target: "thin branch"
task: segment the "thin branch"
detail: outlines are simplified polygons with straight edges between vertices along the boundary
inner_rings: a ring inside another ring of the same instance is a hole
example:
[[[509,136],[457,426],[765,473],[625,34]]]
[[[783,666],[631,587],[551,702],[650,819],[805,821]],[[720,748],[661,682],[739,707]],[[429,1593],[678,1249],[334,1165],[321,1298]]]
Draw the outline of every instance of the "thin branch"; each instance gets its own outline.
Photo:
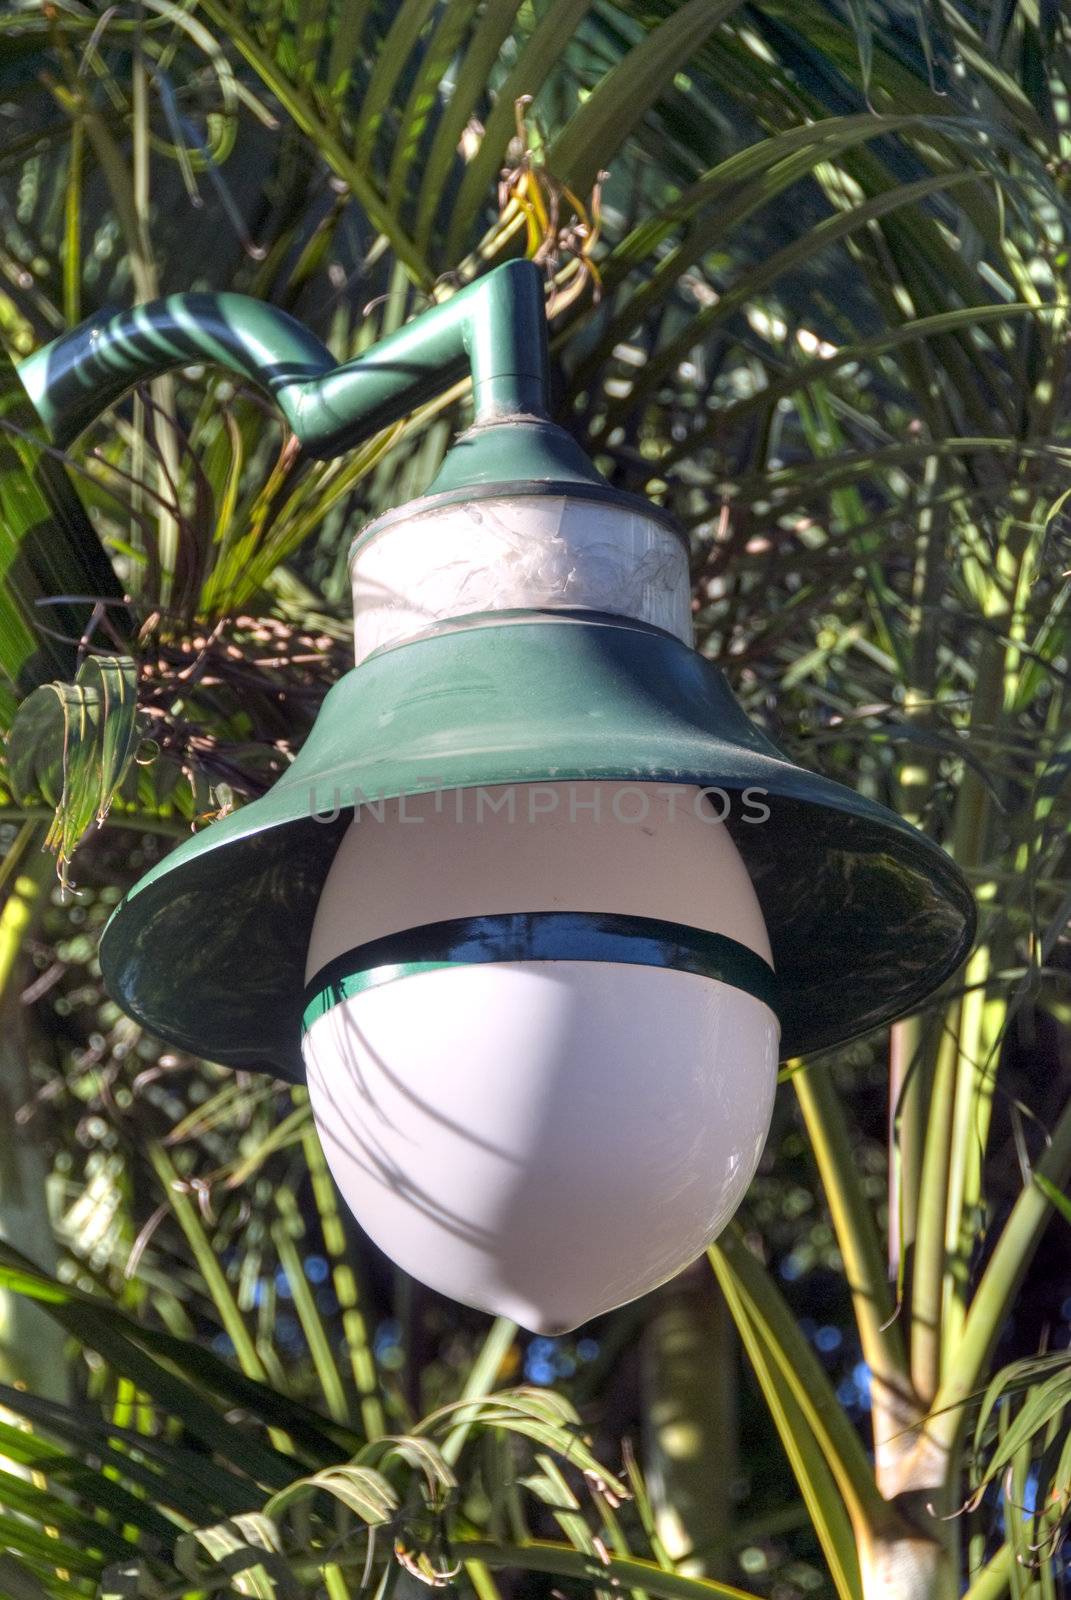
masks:
[[[870,1201],[863,1192],[844,1112],[828,1068],[802,1069],[792,1076],[845,1267],[864,1356],[875,1380],[902,1391],[907,1378],[907,1359],[900,1325],[895,1319],[882,1251]]]
[[[761,1323],[765,1343],[792,1391],[793,1395],[826,1460],[858,1536],[862,1529],[873,1533],[899,1530],[900,1518],[878,1491],[871,1465],[860,1438],[834,1394],[832,1386],[772,1278],[748,1248],[738,1230],[731,1226],[709,1252],[713,1263],[717,1257],[732,1273],[737,1285],[749,1303],[751,1315]]]
[[[929,1404],[937,1390],[940,1378],[941,1321],[945,1250],[944,1229],[951,1157],[951,1143],[958,1056],[958,1005],[940,1038],[930,1100],[919,1193],[911,1301],[911,1376],[914,1389]]]
[[[1000,1600],[1008,1591],[1013,1560],[1013,1554],[1009,1545],[1004,1543],[980,1571],[968,1588],[964,1596],[964,1600]]]
[[[843,1109],[828,1068],[796,1071],[792,1076],[843,1261],[865,1360],[871,1372],[872,1394],[871,1417],[879,1486],[883,1484],[882,1467],[906,1425],[923,1410],[911,1385],[901,1322],[896,1316],[887,1279],[885,1262],[871,1206],[863,1190]]]

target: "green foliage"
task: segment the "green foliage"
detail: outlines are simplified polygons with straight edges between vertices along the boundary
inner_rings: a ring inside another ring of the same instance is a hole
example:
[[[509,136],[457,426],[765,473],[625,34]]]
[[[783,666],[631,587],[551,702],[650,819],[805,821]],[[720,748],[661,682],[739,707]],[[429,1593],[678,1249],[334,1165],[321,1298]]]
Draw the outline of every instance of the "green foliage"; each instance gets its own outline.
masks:
[[[1062,1301],[1058,1265],[1030,1273],[1071,1175],[1071,1120],[1054,1037],[1066,1043],[1069,871],[1067,422],[1068,26],[1051,5],[724,4],[327,0],[299,4],[146,1],[140,11],[16,8],[0,48],[4,93],[23,110],[0,157],[7,234],[0,255],[0,322],[20,353],[92,310],[182,288],[238,288],[297,312],[343,360],[521,245],[545,265],[562,416],[615,482],[661,500],[691,532],[697,640],[795,755],[893,803],[951,850],[978,890],[983,930],[966,973],[922,1016],[831,1061],[792,1064],[777,1115],[778,1161],[712,1259],[771,1420],[749,1411],[751,1496],[727,1549],[666,1551],[666,1498],[633,1470],[628,1504],[553,1397],[494,1393],[519,1347],[508,1325],[480,1340],[392,1282],[346,1232],[303,1103],[160,1052],[101,997],[91,935],[155,846],[148,828],[179,830],[271,782],[346,659],[345,536],[358,520],[421,490],[465,410],[459,390],[339,464],[303,460],[254,396],[212,374],[182,374],[125,404],[69,456],[89,515],[131,600],[134,626],[121,625],[81,512],[57,540],[26,418],[5,408],[0,648],[10,704],[32,690],[13,752],[37,772],[35,805],[4,803],[0,824],[45,819],[63,793],[63,706],[86,716],[60,825],[67,846],[116,788],[133,706],[101,719],[96,661],[138,635],[140,709],[158,754],[134,769],[75,862],[88,887],[81,923],[44,912],[34,1116],[50,1120],[69,1278],[58,1284],[7,1257],[6,1284],[47,1304],[75,1343],[75,1408],[9,1393],[1,1519],[0,1584],[17,1599],[112,1593],[346,1594],[444,1575],[494,1600],[497,1569],[681,1600],[734,1591],[693,1570],[743,1551],[763,1592],[880,1596],[885,1555],[914,1563],[919,1595],[1050,1599],[1057,1591],[1056,1539],[1066,1512],[1066,1363],[1036,1352]],[[869,1377],[874,1464],[797,1318],[809,1273],[838,1271]],[[584,1398],[607,1410],[616,1355],[635,1346],[644,1308],[611,1319]],[[792,1496],[790,1470],[813,1526],[809,1536],[761,1531]],[[42,602],[85,595],[56,640],[33,624]],[[322,1249],[334,1298],[324,1310],[300,1265]],[[36,687],[74,672],[87,626],[81,691]]]
[[[20,703],[7,738],[7,769],[15,801],[26,806],[40,800],[54,808],[54,818],[44,843],[55,851],[62,875],[93,820],[102,825],[130,764],[136,745],[137,668],[131,659],[93,655],[82,663],[73,683],[57,682],[41,686]]]
[[[119,595],[115,575],[74,489],[43,443],[38,422],[7,354],[0,351],[0,730],[8,730],[17,702],[51,672],[68,674],[73,668],[78,641],[84,630],[99,625],[101,612],[112,606],[111,623],[122,626],[123,614],[113,606]]]
[[[590,1452],[573,1405],[553,1393],[523,1388],[461,1398],[427,1415],[409,1434],[384,1434],[361,1443],[353,1434],[236,1371],[189,1340],[147,1328],[104,1299],[65,1286],[35,1269],[11,1247],[0,1244],[0,1286],[32,1298],[86,1349],[96,1352],[139,1396],[134,1428],[89,1421],[76,1410],[4,1389],[0,1395],[8,1414],[25,1419],[35,1431],[0,1422],[0,1455],[33,1471],[28,1479],[0,1471],[0,1495],[15,1518],[0,1516],[0,1534],[28,1572],[52,1583],[51,1569],[64,1567],[73,1579],[45,1592],[83,1594],[90,1579],[104,1596],[171,1594],[236,1585],[239,1594],[299,1596],[330,1568],[362,1589],[392,1572],[394,1562],[435,1587],[447,1584],[458,1570],[451,1543],[455,1531],[472,1533],[472,1508],[462,1505],[454,1463],[487,1442],[527,1441],[537,1446],[538,1475],[516,1481],[557,1510],[563,1533],[589,1557],[598,1547],[561,1468],[586,1483],[592,1503],[611,1512],[629,1492]],[[225,1520],[201,1527],[208,1506],[226,1513]],[[492,1501],[509,1486],[491,1481],[486,1490]]]

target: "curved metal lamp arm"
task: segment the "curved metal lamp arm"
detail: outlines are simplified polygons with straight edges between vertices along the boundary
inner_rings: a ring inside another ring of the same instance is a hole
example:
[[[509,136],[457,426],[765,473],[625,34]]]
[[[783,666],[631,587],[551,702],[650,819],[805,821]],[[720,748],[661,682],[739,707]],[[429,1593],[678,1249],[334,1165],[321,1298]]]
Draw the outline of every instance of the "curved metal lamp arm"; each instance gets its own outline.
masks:
[[[66,445],[132,386],[182,365],[211,361],[266,389],[307,452],[329,459],[402,416],[471,370],[477,423],[492,423],[515,415],[546,416],[548,373],[546,319],[541,275],[533,262],[508,262],[409,323],[354,360],[339,365],[311,332],[284,311],[242,295],[199,293],[170,296],[101,321],[86,322],[21,362],[18,373],[37,411],[56,443]]]

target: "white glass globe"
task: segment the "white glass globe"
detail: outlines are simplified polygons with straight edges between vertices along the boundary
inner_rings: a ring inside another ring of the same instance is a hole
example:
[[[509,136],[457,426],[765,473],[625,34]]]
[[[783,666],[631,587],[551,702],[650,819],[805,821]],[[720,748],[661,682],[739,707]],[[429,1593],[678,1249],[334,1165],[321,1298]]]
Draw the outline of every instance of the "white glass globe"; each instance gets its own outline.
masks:
[[[406,1272],[457,1300],[513,1319],[535,1332],[560,1333],[654,1288],[695,1259],[731,1218],[753,1174],[769,1131],[780,1029],[765,1002],[725,981],[660,966],[597,960],[517,960],[390,968],[371,986],[336,1002],[311,1023],[303,1047],[312,1107],[326,1157],[350,1209],[364,1229]],[[754,889],[731,837],[698,790],[662,785],[601,783],[454,791],[359,810],[325,882],[311,940],[307,972],[310,979],[341,954],[385,935],[444,920],[512,912],[581,911],[655,918],[726,935],[769,961],[769,944]]]

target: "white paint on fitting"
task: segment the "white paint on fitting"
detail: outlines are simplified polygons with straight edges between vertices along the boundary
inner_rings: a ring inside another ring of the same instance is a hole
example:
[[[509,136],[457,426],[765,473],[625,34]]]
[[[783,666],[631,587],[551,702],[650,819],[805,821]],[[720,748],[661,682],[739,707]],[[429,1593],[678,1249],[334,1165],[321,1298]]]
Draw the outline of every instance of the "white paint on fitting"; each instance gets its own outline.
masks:
[[[680,538],[660,521],[624,507],[576,497],[531,496],[476,500],[420,511],[387,524],[357,543],[351,562],[357,663],[377,650],[403,642],[439,623],[467,615],[508,610],[595,610],[649,623],[692,643],[691,597],[687,556]]]

